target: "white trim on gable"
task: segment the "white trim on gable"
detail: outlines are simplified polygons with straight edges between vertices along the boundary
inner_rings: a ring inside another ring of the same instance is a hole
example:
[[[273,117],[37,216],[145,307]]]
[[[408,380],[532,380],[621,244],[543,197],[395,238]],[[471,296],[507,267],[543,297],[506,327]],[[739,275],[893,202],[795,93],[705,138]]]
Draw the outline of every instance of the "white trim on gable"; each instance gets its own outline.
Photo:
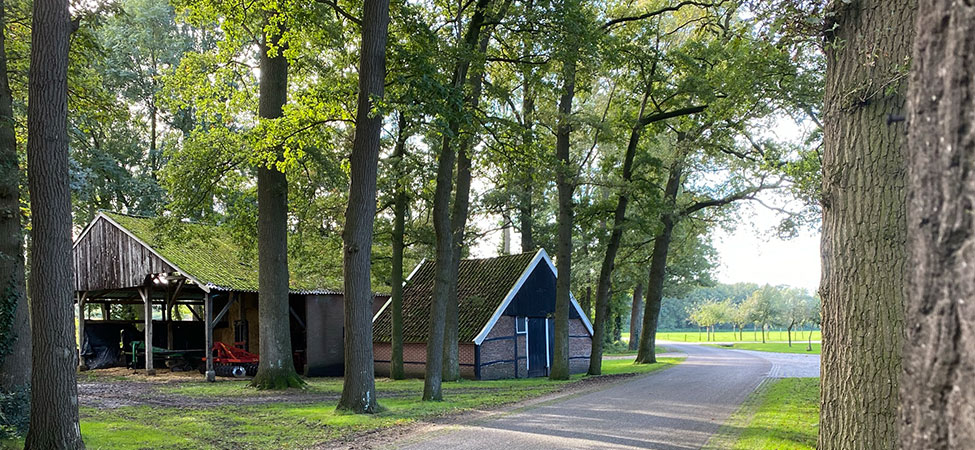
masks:
[[[426,258],[423,258],[414,268],[404,281],[404,285],[413,277],[422,265],[426,262]],[[373,317],[372,322],[375,322],[378,318],[392,302],[392,298],[390,297],[377,312]]]
[[[491,318],[474,339],[475,344],[480,345],[486,338],[510,303],[539,263],[543,260],[547,263],[552,272],[558,276],[556,268],[547,254],[544,249],[539,249],[535,256],[514,285],[509,291],[497,308]],[[570,292],[570,302],[575,308],[591,336],[594,332],[591,324],[574,297]]]
[[[163,256],[146,243],[137,237],[130,231],[112,219],[106,214],[99,212],[95,219],[90,223],[74,243],[72,249],[76,246],[93,227],[95,223],[100,219],[104,219],[133,239],[154,255],[173,268],[179,273],[196,284],[203,291],[209,293],[212,287],[203,283],[183,270]]]

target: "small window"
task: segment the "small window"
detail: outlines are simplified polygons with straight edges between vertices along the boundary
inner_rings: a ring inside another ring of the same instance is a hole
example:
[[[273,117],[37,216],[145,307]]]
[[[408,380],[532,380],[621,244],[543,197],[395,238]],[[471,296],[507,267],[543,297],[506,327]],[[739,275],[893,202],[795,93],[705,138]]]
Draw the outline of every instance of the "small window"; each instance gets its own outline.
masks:
[[[528,317],[515,317],[516,333],[521,334],[527,333],[527,325]]]

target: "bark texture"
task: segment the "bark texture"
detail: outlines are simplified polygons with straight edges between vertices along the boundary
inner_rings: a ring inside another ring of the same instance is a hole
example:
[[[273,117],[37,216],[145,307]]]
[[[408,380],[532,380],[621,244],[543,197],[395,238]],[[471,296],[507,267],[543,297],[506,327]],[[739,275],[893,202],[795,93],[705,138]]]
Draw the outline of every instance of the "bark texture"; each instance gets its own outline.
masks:
[[[20,210],[20,193],[19,184],[21,179],[16,144],[12,106],[12,94],[8,83],[5,44],[5,2],[0,0],[0,394],[11,397],[12,404],[0,411],[0,426],[9,427],[19,433],[25,433],[29,410],[29,395],[31,360],[31,345],[27,296],[26,296],[22,217]]]
[[[634,363],[643,364],[656,363],[655,348],[655,338],[663,294],[663,285],[666,278],[666,263],[673,234],[678,217],[674,211],[678,192],[680,187],[682,174],[682,161],[680,157],[671,166],[664,194],[666,203],[670,209],[661,216],[661,228],[655,236],[648,276],[647,287],[646,309],[643,319],[642,335],[640,337],[638,353]]]
[[[378,413],[375,391],[372,324],[371,255],[373,229],[376,210],[376,180],[383,116],[373,112],[373,107],[383,98],[386,69],[386,47],[389,19],[389,0],[366,0],[363,6],[362,35],[359,66],[359,93],[357,107],[356,127],[351,159],[351,185],[344,232],[345,312],[345,377],[338,409],[361,413]]]
[[[643,324],[642,322],[644,310],[643,291],[643,283],[638,283],[634,290],[631,309],[630,328],[630,335],[628,345],[628,350],[637,350]]]
[[[32,343],[31,409],[29,429],[25,444],[26,449],[73,449],[84,448],[79,426],[76,374],[76,349],[74,327],[71,215],[67,128],[67,77],[70,24],[67,0],[37,0],[33,3],[31,55],[28,84],[28,180],[32,218],[31,240],[30,303]]]
[[[287,247],[288,186],[286,175],[275,166],[269,167],[263,163],[258,167],[258,227],[260,360],[257,372],[250,385],[260,389],[283,389],[303,386],[304,382],[299,378],[294,367],[290,332],[289,279]],[[258,113],[261,118],[270,119],[281,117],[283,107],[287,99],[288,75],[288,62],[279,43],[281,33],[280,29],[277,33],[265,35],[265,42],[261,47],[260,64],[261,68]],[[268,55],[268,49],[275,46],[276,52],[273,57]],[[276,149],[277,157],[280,157],[280,149]]]
[[[576,49],[567,53],[572,56],[571,61],[563,62],[562,81],[563,85],[558,110],[559,116],[556,135],[556,158],[558,162],[556,181],[558,196],[557,243],[557,270],[555,316],[554,347],[550,378],[554,380],[566,380],[570,377],[568,336],[571,281],[572,233],[574,217],[574,202],[572,197],[575,189],[575,171],[570,155],[571,115],[574,96],[576,76]],[[601,335],[593,335],[593,347],[602,346]],[[601,368],[601,360],[595,364]],[[571,2],[573,8],[578,6]]]
[[[395,168],[397,177],[395,185],[396,192],[394,196],[393,213],[391,277],[391,359],[390,378],[395,379],[404,379],[403,352],[403,312],[402,308],[404,279],[403,272],[403,257],[405,233],[405,224],[409,198],[406,189],[403,170],[405,163],[407,137],[406,132],[407,120],[402,111],[399,116],[397,142],[394,150]]]
[[[887,449],[897,447],[896,413],[903,337],[903,305],[906,229],[905,204],[905,124],[889,119],[903,114],[906,70],[910,55],[916,1],[863,0],[856,2],[832,2],[826,38],[827,63],[824,130],[823,179],[822,277],[821,286],[823,336],[819,449]]]
[[[919,6],[908,101],[908,252],[911,271],[907,281],[906,341],[904,345],[903,376],[901,383],[900,448],[934,449],[967,448],[975,445],[975,345],[975,281],[971,273],[975,262],[975,222],[971,213],[975,202],[975,57],[975,3],[959,0],[921,0]]]

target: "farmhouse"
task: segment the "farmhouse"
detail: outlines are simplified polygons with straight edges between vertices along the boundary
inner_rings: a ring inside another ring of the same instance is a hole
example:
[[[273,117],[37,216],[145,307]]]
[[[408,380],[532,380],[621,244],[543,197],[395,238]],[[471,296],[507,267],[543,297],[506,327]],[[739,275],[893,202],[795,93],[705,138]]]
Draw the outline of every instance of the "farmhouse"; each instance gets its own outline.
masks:
[[[259,354],[258,273],[256,250],[248,251],[223,227],[103,212],[98,214],[75,241],[73,256],[76,298],[79,309],[78,326],[82,369],[126,365],[145,369],[148,374],[153,374],[157,366],[175,370],[196,370],[205,356],[207,378],[213,380],[213,353],[208,351],[216,342]],[[291,274],[289,299],[292,344],[296,368],[308,376],[340,376],[343,372],[343,292],[322,287],[322,281]],[[377,296],[375,311],[389,296]],[[101,306],[93,311],[92,304]]]
[[[553,352],[556,270],[551,260],[543,249],[537,252],[483,259],[468,259],[460,261],[458,284],[459,320],[459,356],[462,376],[475,379],[490,379],[547,376],[550,369]],[[435,266],[434,262],[421,262],[410,275],[404,287],[403,302],[404,370],[412,376],[423,376]],[[588,367],[593,327],[575,299],[571,298],[569,335],[570,369],[572,373],[584,372]],[[387,302],[374,318],[374,353],[377,375],[389,375],[391,352],[391,302]]]

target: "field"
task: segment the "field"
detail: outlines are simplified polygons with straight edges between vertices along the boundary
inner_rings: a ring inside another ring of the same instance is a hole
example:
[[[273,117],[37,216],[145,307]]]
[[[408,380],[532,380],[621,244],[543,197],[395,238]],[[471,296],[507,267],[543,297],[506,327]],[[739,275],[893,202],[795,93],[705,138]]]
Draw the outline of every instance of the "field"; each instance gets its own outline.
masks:
[[[247,381],[163,383],[157,388],[161,397],[187,399],[193,407],[163,402],[158,404],[105,408],[81,407],[81,430],[88,449],[188,448],[302,448],[371,431],[478,408],[490,408],[552,393],[568,387],[571,383],[588,382],[581,374],[566,382],[552,381],[544,378],[486,381],[463,381],[444,384],[444,402],[420,402],[424,381],[416,379],[396,381],[377,379],[377,390],[384,412],[371,416],[340,414],[335,411],[336,399],[342,384],[341,378],[311,379],[307,390],[282,395],[252,390],[246,386]],[[633,365],[631,359],[608,360],[603,363],[603,375],[644,373],[664,369],[680,362],[681,358],[661,358],[661,363],[652,365]],[[301,398],[304,394],[325,400],[310,402]]]
[[[711,341],[718,342],[762,342],[762,337],[759,331],[754,332],[746,329],[741,335],[739,339],[739,334],[731,331],[718,331],[712,334]],[[707,336],[705,332],[691,331],[674,331],[670,332],[657,332],[657,339],[682,342],[707,342]],[[786,331],[766,331],[766,341],[781,342],[785,342],[789,339]],[[794,343],[798,341],[806,342],[810,339],[809,335],[810,331],[793,331],[792,335]],[[811,338],[814,342],[821,340],[821,332],[817,330],[813,330]]]
[[[786,378],[767,381],[749,397],[743,405],[709,442],[705,449],[780,449],[810,450],[815,448],[818,433],[819,395],[819,378]]]
[[[781,342],[767,343],[736,343],[729,345],[705,344],[714,347],[761,351],[780,353],[815,354],[820,354],[821,350],[821,343],[812,343],[812,351],[807,351],[807,341],[793,342],[791,347],[786,343]]]

